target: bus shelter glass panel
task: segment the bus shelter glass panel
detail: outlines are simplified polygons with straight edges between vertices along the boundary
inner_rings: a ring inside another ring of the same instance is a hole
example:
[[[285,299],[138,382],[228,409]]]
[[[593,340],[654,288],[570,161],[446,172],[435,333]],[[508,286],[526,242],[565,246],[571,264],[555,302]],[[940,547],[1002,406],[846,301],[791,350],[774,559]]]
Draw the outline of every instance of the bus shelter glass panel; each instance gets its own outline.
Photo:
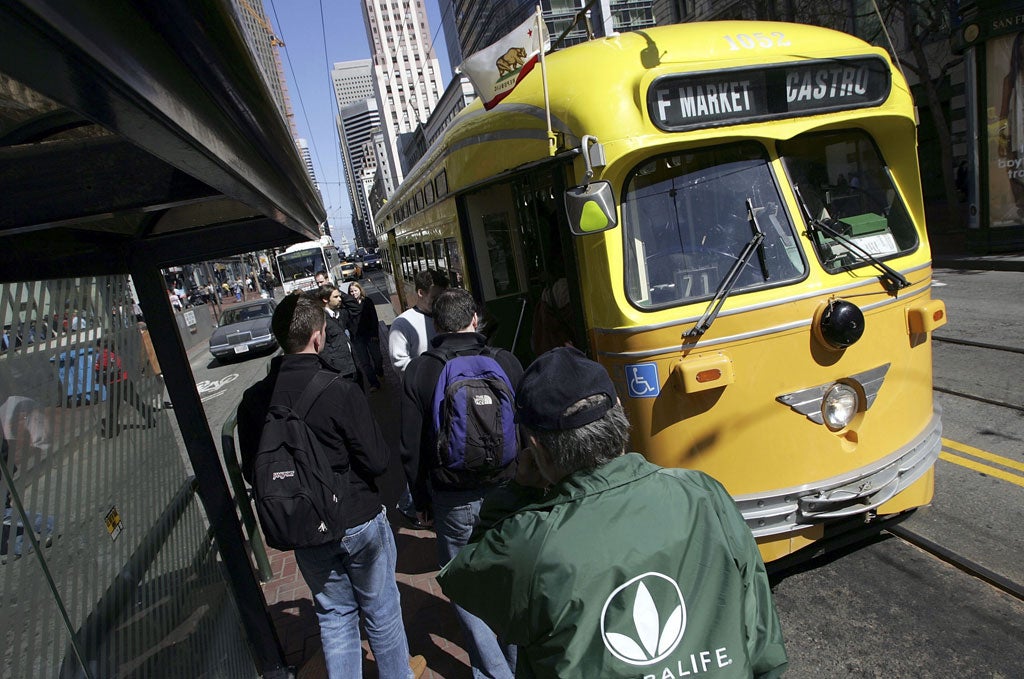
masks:
[[[764,233],[763,243],[741,268],[732,294],[794,281],[804,275],[807,268],[797,244],[797,234],[785,210],[763,146],[753,143],[742,143],[661,155],[645,160],[633,169],[626,182],[622,207],[626,260],[626,287],[630,300],[640,308],[660,308],[711,299],[756,232]]]
[[[127,276],[110,276],[0,284],[0,316],[4,325],[0,356],[0,425],[3,435],[2,476],[5,501],[0,553],[0,636],[3,640],[0,677],[254,677],[253,664],[195,486],[191,468],[175,434],[172,412],[164,409],[164,388],[144,324],[139,321]]]
[[[919,242],[917,232],[880,153],[870,136],[862,130],[845,130],[834,132],[803,135],[778,144],[777,148],[796,191],[811,238],[824,268],[831,273],[870,264],[864,253],[883,259],[915,249]]]

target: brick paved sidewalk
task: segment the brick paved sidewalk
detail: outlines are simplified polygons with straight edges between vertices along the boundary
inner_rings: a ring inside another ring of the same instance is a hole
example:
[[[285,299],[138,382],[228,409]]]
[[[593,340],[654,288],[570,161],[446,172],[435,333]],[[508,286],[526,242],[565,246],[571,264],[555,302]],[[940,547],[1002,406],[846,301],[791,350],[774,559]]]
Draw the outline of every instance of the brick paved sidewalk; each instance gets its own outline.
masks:
[[[429,666],[424,679],[459,679],[471,676],[467,654],[460,646],[461,634],[451,605],[440,591],[435,579],[437,571],[433,531],[406,528],[400,514],[393,510],[389,515],[395,534],[398,551],[397,579],[399,584],[404,620],[412,654],[424,655]],[[289,665],[298,668],[299,679],[317,679],[326,678],[319,632],[309,590],[298,571],[293,553],[268,549],[274,578],[262,586]],[[377,677],[377,670],[364,635],[364,676]]]

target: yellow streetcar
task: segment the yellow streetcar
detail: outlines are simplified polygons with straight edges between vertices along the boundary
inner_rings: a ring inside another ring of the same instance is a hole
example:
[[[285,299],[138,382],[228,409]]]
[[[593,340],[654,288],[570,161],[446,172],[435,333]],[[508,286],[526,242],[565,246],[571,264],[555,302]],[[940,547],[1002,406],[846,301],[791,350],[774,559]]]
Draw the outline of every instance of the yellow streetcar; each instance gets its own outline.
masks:
[[[492,111],[476,103],[461,113],[375,218],[397,307],[414,302],[411,279],[422,268],[442,269],[484,303],[491,342],[513,350],[523,361],[569,340],[608,368],[633,424],[632,447],[660,465],[699,468],[720,480],[735,497],[767,560],[775,560],[821,538],[845,520],[897,513],[930,502],[941,433],[940,411],[933,401],[930,331],[946,322],[943,302],[931,299],[931,267],[917,161],[914,105],[907,84],[883,51],[846,34],[806,25],[758,22],[716,22],[673,25],[601,39],[555,52]],[[545,109],[545,78],[551,107]]]

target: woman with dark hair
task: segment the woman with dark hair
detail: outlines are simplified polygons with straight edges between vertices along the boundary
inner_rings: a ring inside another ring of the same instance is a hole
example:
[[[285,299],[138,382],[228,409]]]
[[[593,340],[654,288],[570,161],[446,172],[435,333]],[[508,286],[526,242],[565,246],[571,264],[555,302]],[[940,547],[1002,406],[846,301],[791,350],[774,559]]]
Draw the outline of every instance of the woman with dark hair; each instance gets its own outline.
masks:
[[[351,282],[348,293],[359,303],[359,310],[350,314],[349,328],[357,364],[368,382],[370,392],[377,391],[380,387],[380,378],[383,374],[382,360],[379,343],[379,321],[375,306],[365,295],[362,285],[357,282]]]

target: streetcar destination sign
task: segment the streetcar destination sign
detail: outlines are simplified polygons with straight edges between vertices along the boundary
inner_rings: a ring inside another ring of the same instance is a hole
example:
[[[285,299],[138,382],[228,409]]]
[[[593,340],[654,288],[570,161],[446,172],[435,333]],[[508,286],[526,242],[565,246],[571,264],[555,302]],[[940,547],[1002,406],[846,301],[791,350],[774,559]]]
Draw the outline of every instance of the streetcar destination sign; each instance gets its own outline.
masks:
[[[655,80],[648,89],[647,100],[649,114],[654,124],[662,130],[672,131],[821,113],[880,105],[887,98],[891,85],[889,70],[883,58],[867,57],[806,61],[758,67],[664,76]]]

